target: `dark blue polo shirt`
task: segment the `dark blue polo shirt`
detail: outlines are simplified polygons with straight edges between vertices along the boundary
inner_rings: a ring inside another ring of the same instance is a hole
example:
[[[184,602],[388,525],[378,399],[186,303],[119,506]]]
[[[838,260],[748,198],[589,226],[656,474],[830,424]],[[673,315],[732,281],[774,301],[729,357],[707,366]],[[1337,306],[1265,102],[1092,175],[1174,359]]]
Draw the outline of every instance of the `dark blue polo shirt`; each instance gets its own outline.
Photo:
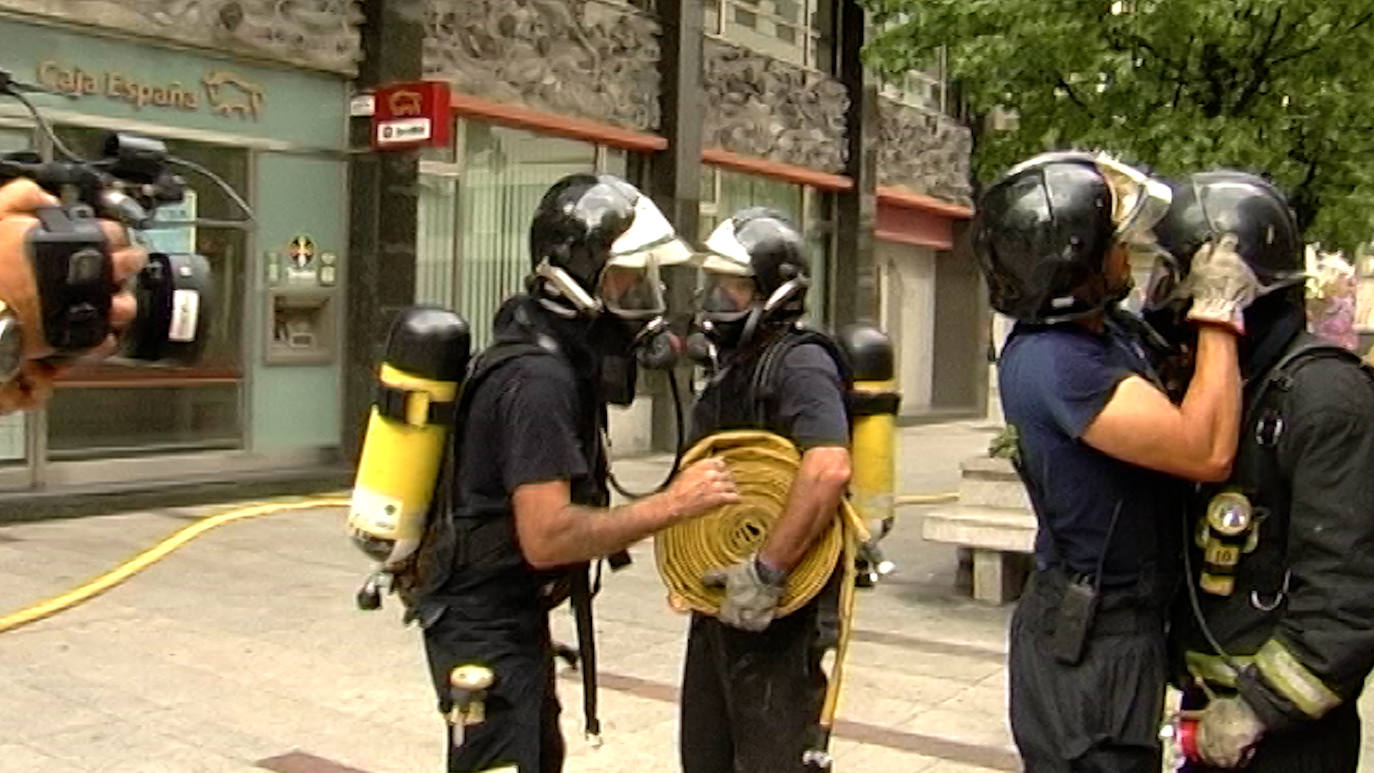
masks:
[[[1036,507],[1039,526],[1035,550],[1038,569],[1061,565],[1074,573],[1095,574],[1105,549],[1104,586],[1132,586],[1143,573],[1150,580],[1171,576],[1184,516],[1184,483],[1176,478],[1115,459],[1082,442],[1083,433],[1110,400],[1120,382],[1135,373],[1153,381],[1152,371],[1141,349],[1125,333],[1113,327],[1100,334],[1070,323],[1048,326],[1017,325],[1000,358],[999,370],[1001,397],[1007,422],[1019,431],[1023,471],[1039,495]]]

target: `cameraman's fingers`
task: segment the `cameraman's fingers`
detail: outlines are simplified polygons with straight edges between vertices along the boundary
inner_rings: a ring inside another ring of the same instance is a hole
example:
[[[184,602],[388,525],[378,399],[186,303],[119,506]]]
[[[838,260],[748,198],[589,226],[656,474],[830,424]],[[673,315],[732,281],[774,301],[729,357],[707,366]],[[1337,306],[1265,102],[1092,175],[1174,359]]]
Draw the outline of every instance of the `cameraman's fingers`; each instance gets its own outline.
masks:
[[[30,179],[20,178],[0,186],[0,218],[19,214],[30,214],[41,207],[58,205],[60,200],[45,191]]]
[[[119,284],[141,271],[147,262],[147,253],[142,248],[134,247],[125,247],[112,254],[114,281]]]
[[[39,222],[31,216],[9,214],[0,216],[0,300],[6,303],[18,316],[23,327],[24,357],[31,359],[41,358],[52,351],[43,337],[43,323],[38,292],[28,254],[27,239],[29,231]],[[8,187],[1,186],[0,197]]]
[[[59,373],[58,369],[35,361],[31,361],[24,364],[18,376],[10,382],[0,387],[0,414],[21,410],[32,410],[41,407],[51,395],[54,377]]]
[[[110,320],[112,327],[116,330],[122,330],[130,324],[135,317],[137,308],[136,300],[131,292],[122,292],[114,295],[111,301]]]
[[[101,360],[114,354],[120,349],[121,341],[114,335],[110,335],[99,345],[89,350],[81,356],[81,360],[86,361],[92,361]]]
[[[112,252],[127,248],[131,243],[127,229],[119,222],[102,218],[100,225],[109,248]]]

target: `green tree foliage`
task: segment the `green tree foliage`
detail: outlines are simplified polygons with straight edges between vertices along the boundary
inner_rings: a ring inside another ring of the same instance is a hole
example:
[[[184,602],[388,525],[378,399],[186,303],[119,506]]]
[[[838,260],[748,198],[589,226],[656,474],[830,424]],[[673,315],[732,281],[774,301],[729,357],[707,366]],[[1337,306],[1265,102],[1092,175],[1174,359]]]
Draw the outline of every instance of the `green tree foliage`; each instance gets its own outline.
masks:
[[[1241,168],[1266,175],[1287,193],[1309,240],[1347,249],[1370,238],[1374,213],[1374,2],[1367,0],[918,0],[863,0],[881,30],[865,51],[869,64],[891,76],[930,61],[939,46],[948,46],[951,76],[961,84],[976,124],[975,175],[984,182],[1028,155],[1054,148],[1101,149],[1169,176],[1223,166]],[[1012,111],[1014,129],[993,131],[980,120],[995,108]]]

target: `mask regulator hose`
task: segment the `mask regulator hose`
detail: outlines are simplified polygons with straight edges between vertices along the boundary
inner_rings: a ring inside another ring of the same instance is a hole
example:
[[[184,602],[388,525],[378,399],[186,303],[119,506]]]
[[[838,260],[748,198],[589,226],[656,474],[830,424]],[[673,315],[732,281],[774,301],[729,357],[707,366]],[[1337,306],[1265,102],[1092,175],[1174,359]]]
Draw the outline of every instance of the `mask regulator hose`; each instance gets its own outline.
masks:
[[[609,453],[607,457],[608,481],[610,485],[618,494],[629,499],[640,499],[665,490],[680,468],[684,451],[682,446],[685,433],[684,420],[684,412],[679,384],[671,369],[664,372],[668,382],[674,408],[676,436],[675,444],[676,452],[672,466],[665,478],[653,490],[646,492],[633,492],[624,487],[615,476],[609,465]],[[609,448],[609,441],[604,427],[603,430],[603,444]]]

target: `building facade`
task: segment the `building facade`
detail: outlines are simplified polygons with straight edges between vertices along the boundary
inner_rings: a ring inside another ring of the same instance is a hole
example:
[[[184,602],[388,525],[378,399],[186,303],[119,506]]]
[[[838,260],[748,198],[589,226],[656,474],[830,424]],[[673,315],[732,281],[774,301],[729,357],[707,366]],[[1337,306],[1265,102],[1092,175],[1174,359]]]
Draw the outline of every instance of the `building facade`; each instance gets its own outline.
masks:
[[[35,150],[51,157],[58,142],[82,156],[99,157],[106,131],[133,132],[165,140],[172,155],[200,164],[231,183],[256,211],[252,221],[210,180],[180,168],[191,189],[182,205],[162,209],[159,226],[141,235],[150,247],[165,251],[196,251],[208,257],[218,282],[218,301],[200,312],[213,315],[213,335],[202,363],[190,369],[161,369],[108,363],[79,366],[61,379],[46,411],[0,417],[0,497],[38,490],[113,490],[147,481],[228,480],[284,475],[337,462],[343,428],[341,335],[348,268],[347,101],[359,54],[359,13],[350,1],[282,4],[263,0],[184,3],[155,0],[0,0],[0,67],[51,92],[30,97],[55,127],[56,142],[45,135],[19,104],[0,100],[0,151]]]
[[[877,319],[895,338],[906,417],[981,412],[985,404],[987,316],[973,263],[958,245],[970,211],[969,138],[938,62],[898,83],[877,83],[859,61],[867,20],[854,0],[263,0],[0,0],[0,66],[55,93],[34,97],[64,145],[98,156],[103,131],[130,131],[165,139],[173,154],[206,166],[235,186],[256,211],[251,222],[206,178],[186,172],[192,194],[143,239],[158,250],[196,250],[211,259],[221,289],[208,356],[195,368],[167,370],[106,363],[73,369],[45,411],[0,417],[0,500],[41,491],[108,491],[171,482],[286,478],[323,469],[346,471],[359,445],[387,325],[396,311],[418,302],[450,306],[469,318],[482,345],[498,301],[521,288],[528,267],[527,228],[536,200],[551,182],[572,171],[608,171],[624,176],[651,194],[683,234],[700,241],[723,219],[746,205],[770,205],[794,217],[813,248],[812,322],[831,328],[856,319]],[[373,153],[364,95],[387,82],[446,80],[452,89],[453,143],[424,151]],[[641,400],[612,419],[616,454],[669,448],[675,440],[662,376],[641,378]],[[19,106],[0,103],[0,150],[55,152],[54,144]],[[686,309],[695,276],[669,274],[673,305]]]
[[[366,161],[369,171],[355,176],[355,200],[383,191],[414,191],[414,236],[392,222],[357,235],[353,252],[408,243],[386,261],[414,265],[409,284],[377,275],[374,287],[355,283],[354,312],[372,309],[373,344],[356,355],[373,359],[389,311],[416,300],[457,308],[473,322],[477,346],[485,342],[496,303],[519,288],[528,269],[527,228],[534,205],[548,185],[569,172],[610,171],[648,190],[683,234],[701,240],[721,220],[746,205],[774,205],[797,220],[813,249],[812,321],[829,328],[861,317],[880,321],[897,342],[904,415],[915,417],[954,412],[980,413],[985,405],[987,318],[975,266],[956,245],[970,213],[969,140],[939,63],[898,83],[878,84],[858,61],[867,20],[852,0],[375,0],[366,12],[381,36],[364,35],[365,63],[359,90],[409,78],[448,80],[453,92],[454,143],[447,148]],[[662,383],[642,378],[641,401],[612,418],[612,443],[619,453],[671,447]],[[691,275],[669,276],[679,303],[690,299]],[[361,379],[350,390],[349,404],[361,411],[368,387]],[[411,203],[392,197],[386,218],[407,217]],[[354,140],[365,140],[360,116]]]

